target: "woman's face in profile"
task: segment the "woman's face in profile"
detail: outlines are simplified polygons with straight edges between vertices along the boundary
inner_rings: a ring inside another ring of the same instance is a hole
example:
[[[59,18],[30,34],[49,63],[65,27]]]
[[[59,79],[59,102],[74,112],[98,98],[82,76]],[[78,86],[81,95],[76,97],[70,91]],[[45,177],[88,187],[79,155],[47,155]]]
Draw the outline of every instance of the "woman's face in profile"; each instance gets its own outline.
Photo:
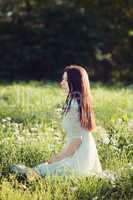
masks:
[[[67,76],[67,72],[64,72],[63,76],[62,77],[62,81],[60,82],[61,88],[65,90],[65,92],[67,92],[68,94],[69,90],[68,82],[67,79],[68,81]]]

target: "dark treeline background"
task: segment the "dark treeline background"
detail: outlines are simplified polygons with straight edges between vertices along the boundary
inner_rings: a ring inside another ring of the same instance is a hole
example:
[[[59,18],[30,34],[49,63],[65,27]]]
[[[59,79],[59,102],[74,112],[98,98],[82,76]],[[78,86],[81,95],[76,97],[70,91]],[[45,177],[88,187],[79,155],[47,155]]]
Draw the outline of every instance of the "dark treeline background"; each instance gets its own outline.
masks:
[[[133,78],[133,0],[86,0],[30,0],[0,0],[0,79],[12,80],[27,79],[38,79],[36,80],[47,79],[56,80],[60,78],[63,67],[70,64],[78,64],[87,67],[91,76],[91,80],[112,83],[119,81],[127,84],[132,82]]]

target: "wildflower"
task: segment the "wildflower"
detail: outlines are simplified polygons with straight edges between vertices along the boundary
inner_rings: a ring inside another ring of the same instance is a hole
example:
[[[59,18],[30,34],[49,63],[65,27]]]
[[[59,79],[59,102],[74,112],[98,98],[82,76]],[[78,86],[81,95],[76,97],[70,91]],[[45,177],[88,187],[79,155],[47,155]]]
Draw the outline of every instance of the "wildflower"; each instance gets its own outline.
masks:
[[[104,144],[109,144],[110,140],[108,137],[107,133],[105,136],[104,134],[102,139],[104,140],[102,140]]]
[[[54,137],[60,137],[61,134],[59,132],[55,132],[54,135]]]
[[[110,141],[108,136],[106,132],[106,129],[100,126],[97,126],[97,133],[99,134],[101,142],[104,144],[109,144]]]
[[[23,144],[25,142],[25,138],[22,136],[18,136],[16,139],[16,143],[19,144]]]
[[[8,121],[7,120],[3,118],[1,121],[4,123]]]
[[[6,137],[8,138],[5,138],[1,140],[1,144],[3,144],[8,145],[10,141],[10,137]]]
[[[57,108],[56,111],[57,113],[61,113],[62,112],[62,108]]]
[[[111,137],[110,142],[111,140],[112,145],[117,146],[118,145],[118,141],[117,141],[116,137]]]
[[[52,150],[55,149],[55,145],[51,144],[48,144],[48,149],[49,147],[51,151]]]
[[[37,142],[37,138],[32,138],[31,141],[33,142]]]
[[[19,129],[19,125],[20,124],[16,123],[11,124],[15,127],[13,128]]]
[[[128,129],[129,131],[133,131],[133,119],[131,120],[129,120],[128,123]]]
[[[57,108],[55,112],[55,116],[59,118],[60,119],[62,117],[61,112],[62,114],[62,109],[61,108]]]
[[[70,189],[72,192],[77,191],[78,187],[71,187],[71,189]]]
[[[108,170],[104,170],[102,174],[102,177],[109,180],[110,180],[113,184],[116,179],[117,177],[118,179],[118,174],[116,172],[112,172]]]
[[[93,197],[92,200],[96,200],[100,199],[96,196],[97,197]]]
[[[131,162],[127,164],[128,167],[133,170],[133,162],[132,164]]]
[[[34,127],[30,129],[32,133],[33,132],[37,132],[39,130],[35,127]]]
[[[19,135],[20,134],[18,129],[16,129],[14,133],[14,135]]]
[[[113,145],[112,148],[117,151],[119,151],[119,148]]]
[[[101,127],[102,126],[97,126],[97,132],[100,134],[106,134],[106,132],[105,128]]]
[[[11,117],[6,117],[7,122],[8,121],[11,121]]]
[[[1,125],[3,126],[1,127],[6,128],[6,125],[4,124]]]
[[[42,124],[37,124],[37,123],[33,126],[36,128],[41,128],[42,126]]]
[[[14,14],[12,13],[14,12],[10,11],[6,13],[7,17],[10,17]]]
[[[121,125],[123,122],[124,121],[120,118],[118,118],[118,120],[116,122],[117,125]]]

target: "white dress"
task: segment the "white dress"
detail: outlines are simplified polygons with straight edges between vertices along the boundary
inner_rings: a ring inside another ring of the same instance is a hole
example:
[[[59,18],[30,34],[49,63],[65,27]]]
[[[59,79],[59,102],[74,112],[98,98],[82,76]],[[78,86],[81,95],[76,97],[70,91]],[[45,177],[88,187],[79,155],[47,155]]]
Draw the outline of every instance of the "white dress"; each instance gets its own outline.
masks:
[[[82,140],[81,144],[80,145],[73,155],[65,158],[59,161],[49,164],[43,163],[38,165],[34,167],[34,170],[40,174],[42,176],[56,175],[61,176],[78,175],[82,176],[86,176],[92,174],[100,174],[102,173],[102,169],[100,161],[98,155],[98,153],[95,141],[93,136],[91,132],[90,132],[86,129],[82,127],[81,126],[79,118],[78,104],[76,99],[71,100],[71,107],[69,111],[66,116],[63,117],[62,124],[63,127],[66,131],[68,137],[67,138],[67,142],[64,146],[64,148],[67,148],[70,143],[76,138],[81,138]]]

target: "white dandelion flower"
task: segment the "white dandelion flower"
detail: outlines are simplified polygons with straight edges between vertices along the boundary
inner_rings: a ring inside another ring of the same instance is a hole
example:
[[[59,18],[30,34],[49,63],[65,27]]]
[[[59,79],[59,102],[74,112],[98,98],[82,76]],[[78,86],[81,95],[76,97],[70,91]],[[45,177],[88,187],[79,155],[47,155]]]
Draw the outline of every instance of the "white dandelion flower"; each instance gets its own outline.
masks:
[[[128,129],[129,131],[133,131],[133,119],[132,119],[128,121]]]
[[[8,122],[7,121],[7,120],[3,118],[1,121],[2,121],[2,123]]]
[[[48,148],[51,150],[55,149],[55,145],[51,144],[48,144]]]
[[[120,118],[118,118],[118,120],[116,122],[117,125],[121,125],[123,122],[124,121]]]
[[[99,138],[101,142],[105,144],[109,144],[110,140],[106,131],[106,129],[100,126],[97,126],[97,132],[100,138]]]
[[[73,192],[77,191],[78,189],[78,187],[71,187],[70,191],[71,190]]]
[[[8,121],[11,121],[11,117],[6,117],[7,122]]]
[[[117,177],[118,179],[118,174],[115,172],[113,172],[109,170],[104,170],[102,174],[102,177],[109,180],[113,183],[116,179]]]
[[[92,200],[98,200],[100,198],[96,196],[97,197],[93,197]]]
[[[39,130],[35,127],[33,127],[29,130],[31,130],[31,132],[37,132]]]
[[[111,140],[112,145],[117,146],[118,145],[118,141],[117,141],[116,137],[111,137],[110,142]]]

